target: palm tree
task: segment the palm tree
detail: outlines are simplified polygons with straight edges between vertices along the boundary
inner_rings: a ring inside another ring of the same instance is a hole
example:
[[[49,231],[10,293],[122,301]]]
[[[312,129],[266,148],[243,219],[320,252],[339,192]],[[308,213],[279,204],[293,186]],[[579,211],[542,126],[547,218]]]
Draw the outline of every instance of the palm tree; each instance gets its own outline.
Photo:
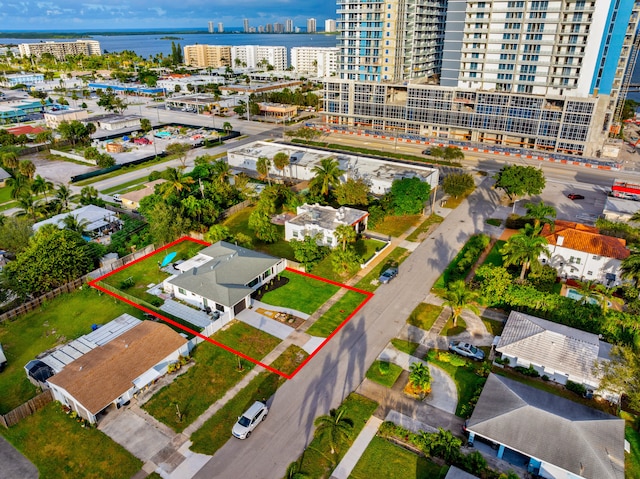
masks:
[[[17,153],[10,151],[9,152],[5,152],[1,154],[2,163],[4,167],[13,170],[17,170],[19,163]]]
[[[355,242],[357,237],[357,233],[352,226],[347,224],[343,224],[336,227],[334,233],[335,238],[338,242],[342,243],[343,251],[346,250],[346,244]]]
[[[451,308],[451,314],[454,328],[457,324],[457,321],[464,309],[467,309],[479,315],[479,310],[476,304],[479,299],[479,293],[467,288],[467,286],[463,280],[457,280],[448,284],[444,296],[445,300],[443,304]]]
[[[31,185],[31,190],[36,194],[45,194],[45,201],[48,202],[48,198],[47,193],[53,189],[53,184],[51,181],[47,180],[38,174]]]
[[[421,362],[415,362],[410,365],[409,374],[409,381],[413,386],[415,388],[421,391],[423,394],[429,391],[431,383],[431,376],[429,368]]]
[[[98,190],[92,186],[86,186],[81,189],[81,204],[92,204],[99,196]]]
[[[229,122],[224,122],[222,127],[224,132],[227,134],[231,132],[233,129],[233,127],[231,123]]]
[[[63,218],[63,224],[65,229],[79,233],[82,236],[86,236],[86,227],[89,223],[89,221],[85,219],[78,219],[78,217],[70,214]]]
[[[554,228],[554,220],[556,217],[556,211],[554,207],[545,204],[543,200],[538,203],[529,203],[525,204],[526,212],[525,218],[534,220],[534,228],[539,228],[541,224],[549,224],[552,232]]]
[[[632,252],[626,259],[622,260],[621,264],[622,278],[634,280],[637,282],[640,278],[640,252]]]
[[[59,185],[56,191],[56,197],[59,201],[61,210],[65,211],[68,207],[68,202],[71,195],[71,190],[67,186],[63,185]]]
[[[462,444],[461,440],[453,435],[450,431],[439,428],[438,433],[421,433],[420,440],[421,444],[430,455],[438,456],[442,458],[447,462],[451,462],[460,454],[459,449]]]
[[[212,164],[210,170],[212,179],[216,182],[220,184],[224,184],[228,182],[228,180],[231,175],[231,169],[228,163],[222,160],[218,160]]]
[[[9,178],[6,181],[6,185],[12,188],[11,195],[12,198],[15,199],[22,195],[26,192],[30,190],[31,183],[28,178],[20,174],[16,174],[15,177]]]
[[[595,300],[599,299],[599,295],[596,293],[596,289],[597,283],[595,280],[590,280],[586,281],[576,281],[577,285],[577,292],[581,295],[580,302],[582,305],[589,303],[591,299]]]
[[[329,157],[321,160],[320,165],[316,165],[312,170],[315,175],[311,182],[311,186],[319,186],[320,192],[322,195],[327,196],[331,187],[337,186],[340,182],[339,178],[345,172],[339,168],[339,163],[334,159]]]
[[[329,443],[332,455],[335,454],[338,443],[342,440],[349,438],[353,429],[353,422],[351,419],[344,417],[345,411],[345,407],[340,407],[337,409],[331,409],[330,414],[318,417],[314,422],[316,428],[315,435],[329,434]]]
[[[17,216],[22,216],[26,215],[31,217],[35,223],[37,221],[37,217],[39,210],[38,203],[34,196],[28,192],[26,192],[18,197],[18,206],[23,210],[17,213]]]
[[[162,184],[161,187],[162,192],[165,199],[169,197],[173,193],[179,196],[182,191],[189,185],[194,183],[193,177],[183,176],[180,170],[176,168],[167,168],[165,175],[167,182]]]
[[[51,142],[53,138],[51,131],[45,131],[38,133],[36,136],[36,142],[39,144],[44,144],[47,148]]]
[[[550,254],[546,247],[548,243],[547,239],[538,235],[540,229],[526,225],[526,227],[510,238],[500,251],[502,255],[505,266],[518,265],[522,266],[520,277],[522,281],[525,277],[526,273],[530,267],[536,268],[539,264],[538,259],[542,254],[550,258]]]
[[[290,163],[289,155],[283,152],[278,152],[278,153],[274,155],[273,162],[275,168],[281,172],[281,175],[283,175],[284,170]]]
[[[261,179],[266,178],[270,186],[269,170],[271,166],[271,160],[266,157],[259,157],[256,164],[256,169]]]
[[[619,305],[625,304],[623,300],[615,296],[615,293],[619,287],[615,286],[607,286],[603,284],[597,284],[595,287],[598,302],[602,310],[603,314],[606,314],[611,303]]]

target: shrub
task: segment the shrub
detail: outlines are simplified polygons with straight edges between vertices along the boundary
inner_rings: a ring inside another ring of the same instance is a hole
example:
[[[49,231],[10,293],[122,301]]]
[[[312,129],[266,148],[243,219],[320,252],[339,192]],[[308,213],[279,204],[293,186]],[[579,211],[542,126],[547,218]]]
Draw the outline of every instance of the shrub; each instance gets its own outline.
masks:
[[[539,291],[551,293],[553,290],[557,277],[557,271],[552,267],[548,265],[544,265],[536,270],[531,270],[527,278],[534,287]]]
[[[525,218],[519,215],[515,214],[511,214],[507,219],[505,224],[507,228],[512,229],[519,229],[524,228],[526,224],[534,222],[533,220]]]
[[[451,363],[453,366],[460,367],[466,366],[467,362],[465,359],[457,355],[447,352],[439,352],[437,355],[437,359],[443,362]]]
[[[550,380],[549,376],[545,374],[546,375],[542,375],[541,379],[544,381],[548,381]]]
[[[378,368],[381,375],[385,375],[389,373],[390,367],[389,362],[385,361],[379,361],[378,364]]]
[[[502,357],[498,357],[494,359],[495,362],[500,365],[508,365],[510,364],[510,360],[507,358]]]
[[[118,289],[125,290],[126,290],[134,286],[135,282],[133,278],[129,277],[119,283]]]
[[[486,223],[493,226],[500,227],[502,224],[502,220],[500,219],[495,218],[491,218],[486,220]]]
[[[149,300],[149,302],[150,304],[155,307],[159,307],[163,305],[164,301],[160,298],[158,297],[154,297]]]
[[[536,369],[531,365],[527,368],[520,366],[515,366],[514,370],[526,376],[533,377],[539,377],[540,375]]]
[[[584,385],[568,380],[565,386],[566,389],[576,394],[581,396],[585,396],[587,392],[586,388]]]

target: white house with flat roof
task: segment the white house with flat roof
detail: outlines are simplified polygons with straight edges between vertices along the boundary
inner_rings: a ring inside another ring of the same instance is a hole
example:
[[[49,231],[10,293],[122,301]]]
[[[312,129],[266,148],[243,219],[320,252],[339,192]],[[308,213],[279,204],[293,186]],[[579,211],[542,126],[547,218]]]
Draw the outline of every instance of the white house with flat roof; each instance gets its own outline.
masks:
[[[389,191],[394,180],[417,177],[429,184],[432,190],[437,187],[439,178],[439,170],[421,165],[408,164],[367,157],[336,152],[330,152],[274,142],[257,141],[228,151],[227,160],[230,166],[248,171],[252,173],[257,173],[256,163],[260,157],[273,158],[276,153],[283,152],[289,156],[290,164],[284,171],[285,176],[300,180],[311,180],[315,175],[313,171],[314,167],[320,165],[322,159],[333,158],[338,161],[340,169],[345,172],[339,179],[343,182],[350,178],[355,179],[362,179],[369,185],[371,193],[378,195],[383,195]],[[283,174],[272,165],[270,171],[272,178]]]
[[[323,206],[316,204],[313,205],[306,204],[297,207],[297,215],[285,222],[285,241],[298,240],[302,240],[307,236],[316,237],[318,244],[328,246],[332,248],[338,246],[338,241],[335,235],[336,228],[341,225],[349,225],[358,233],[364,232],[367,226],[368,212],[343,206],[337,209],[330,206]]]
[[[97,238],[108,236],[113,232],[118,231],[122,226],[122,222],[115,213],[104,208],[93,205],[88,205],[72,211],[56,215],[48,219],[38,222],[33,225],[33,230],[36,231],[44,225],[49,224],[53,224],[64,230],[65,224],[65,218],[71,216],[75,218],[79,224],[83,224],[83,229],[90,237]]]

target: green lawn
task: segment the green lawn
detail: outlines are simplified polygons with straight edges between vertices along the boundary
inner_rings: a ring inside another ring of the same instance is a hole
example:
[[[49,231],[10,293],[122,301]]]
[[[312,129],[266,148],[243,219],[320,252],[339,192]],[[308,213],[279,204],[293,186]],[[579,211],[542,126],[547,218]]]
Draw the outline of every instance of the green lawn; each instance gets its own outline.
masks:
[[[396,338],[391,339],[391,344],[398,350],[406,353],[412,355],[418,347],[419,343],[412,342]]]
[[[442,311],[444,307],[426,303],[420,303],[409,316],[407,323],[413,326],[417,327],[426,331],[430,330]]]
[[[390,252],[385,258],[359,281],[356,285],[357,288],[366,291],[373,292],[379,287],[378,279],[382,272],[388,268],[394,266],[398,266],[409,256],[410,252],[406,249],[399,247],[397,247]],[[398,273],[402,275],[402,270]]]
[[[141,469],[142,462],[104,434],[94,428],[84,428],[62,411],[60,404],[54,402],[32,415],[22,420],[16,425],[8,429],[0,428],[0,433],[38,467],[40,479],[70,479],[83,478],[118,479],[131,477]]]
[[[432,214],[424,221],[408,236],[405,240],[414,242],[423,240],[419,237],[427,232],[432,225],[441,223],[445,219],[437,214]]]
[[[384,221],[376,225],[373,231],[394,237],[399,237],[411,227],[416,225],[423,217],[422,215],[408,215],[396,216],[390,215],[385,218]]]
[[[392,387],[404,369],[393,363],[376,360],[369,368],[366,374],[367,378],[388,388]]]
[[[243,370],[238,372],[238,357],[222,348],[205,341],[198,346],[193,356],[195,363],[185,374],[179,376],[169,385],[160,390],[143,407],[152,415],[178,432],[183,430],[251,370],[255,364],[242,359]],[[227,329],[218,332],[211,338],[253,358],[260,359],[272,350],[280,341],[276,338],[241,322],[235,322]],[[183,415],[181,422],[176,414],[176,403]]]
[[[385,242],[373,239],[368,239],[364,238],[357,241],[354,245],[356,251],[363,259],[363,263],[367,262],[373,257],[375,253],[383,248],[386,244]]]
[[[489,333],[495,336],[499,336],[502,332],[505,324],[503,322],[482,317],[481,319],[486,328]]]
[[[461,333],[465,331],[467,326],[466,323],[462,317],[457,319],[457,324],[454,328],[452,318],[448,319],[441,333],[442,336],[454,336]]]
[[[304,275],[289,271],[285,271],[280,274],[290,280],[287,284],[272,291],[267,292],[262,298],[261,301],[272,305],[292,308],[308,314],[312,314],[323,304],[340,289],[339,287]]]
[[[7,186],[0,188],[0,203],[4,203],[8,202],[12,200],[12,190],[14,189],[8,186]]]
[[[353,275],[342,276],[333,270],[332,259],[331,255],[327,255],[324,259],[317,263],[310,272],[315,275],[338,282],[344,282],[351,278]],[[363,263],[371,259],[377,250],[384,248],[385,243],[381,241],[368,239],[361,239],[356,242],[354,246],[358,254],[363,258]]]
[[[275,394],[277,390],[286,380],[281,376],[271,372],[263,371],[216,413],[204,423],[202,427],[192,434],[191,439],[193,443],[191,449],[196,452],[212,455],[231,438],[231,430],[238,417],[256,400],[266,400]],[[287,374],[292,373],[308,356],[306,352],[297,346],[290,346],[272,363],[273,367]]]
[[[377,403],[356,393],[351,393],[342,404],[346,409],[344,417],[351,419],[355,423],[348,440],[338,446],[337,453],[333,455],[331,454],[328,440],[322,436],[316,436],[309,444],[298,462],[299,470],[307,479],[316,479],[327,478],[337,465],[358,435],[368,420],[378,407]],[[375,475],[371,477],[383,477],[385,476]]]
[[[498,266],[503,266],[503,261],[501,253],[499,252],[506,242],[507,241],[498,240],[494,245],[485,260],[483,264]]]
[[[630,443],[631,451],[629,454],[625,453],[625,477],[630,478],[640,478],[640,434],[633,426],[635,417],[622,411],[621,416],[626,421],[625,432],[625,439]]]
[[[276,225],[280,239],[274,243],[266,243],[259,240],[255,237],[255,232],[248,226],[249,218],[255,207],[248,207],[229,217],[221,224],[229,228],[231,235],[242,233],[253,239],[252,248],[270,255],[289,259],[295,261],[294,253],[289,243],[284,240],[284,225]]]
[[[348,289],[345,295],[329,308],[330,309],[311,325],[306,332],[311,335],[321,337],[328,337],[355,309],[367,298],[362,294]]]
[[[7,203],[6,203],[1,206],[0,207],[0,212],[8,210],[19,206],[19,203],[16,201],[11,201]]]
[[[101,281],[130,295],[148,302],[152,301],[156,297],[146,292],[150,284],[159,284],[171,275],[159,269],[159,265],[167,255],[173,252],[177,253],[174,262],[183,259],[187,259],[195,256],[198,252],[206,247],[198,243],[186,240],[179,243],[168,249],[158,252],[143,260],[130,265],[121,271],[110,276]],[[133,282],[133,286],[125,288],[123,282],[127,281],[130,277]]]
[[[349,479],[369,479],[374,478],[397,479],[441,479],[445,477],[449,466],[439,466],[426,458],[394,444],[386,439],[376,436],[372,440],[349,477]]]
[[[458,394],[458,402],[455,414],[461,417],[467,417],[464,413],[463,407],[467,408],[470,401],[478,391],[484,384],[486,378],[480,376],[476,373],[480,368],[482,363],[473,361],[453,354],[431,349],[428,354],[426,360],[442,368],[455,382]],[[448,362],[447,358],[452,358]]]
[[[7,368],[0,375],[0,413],[6,413],[35,396],[35,387],[28,381],[23,367],[31,360],[41,353],[58,345],[64,344],[82,335],[90,333],[92,324],[105,324],[125,312],[141,318],[143,314],[131,306],[86,286],[72,293],[61,295],[47,302],[39,308],[21,316],[14,321],[5,321],[0,327],[0,341],[8,360]]]

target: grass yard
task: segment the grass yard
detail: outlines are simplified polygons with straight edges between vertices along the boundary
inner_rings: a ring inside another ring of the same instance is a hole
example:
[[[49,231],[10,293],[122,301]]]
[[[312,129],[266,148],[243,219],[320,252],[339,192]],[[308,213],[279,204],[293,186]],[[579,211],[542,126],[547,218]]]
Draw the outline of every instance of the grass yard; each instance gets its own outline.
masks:
[[[391,339],[391,344],[398,350],[407,354],[412,355],[418,347],[419,343],[412,342],[396,338]]]
[[[328,478],[330,474],[352,444],[370,417],[378,407],[377,403],[356,393],[351,393],[342,404],[345,408],[345,413],[344,417],[351,419],[354,424],[349,439],[339,446],[335,455],[331,455],[329,443],[325,436],[316,436],[309,444],[298,462],[299,472],[309,479],[315,479]],[[375,475],[371,477],[383,477],[385,476]]]
[[[391,215],[386,217],[381,223],[376,225],[372,230],[379,233],[393,237],[399,237],[411,227],[416,226],[423,217],[422,215],[409,215],[395,216]]]
[[[248,225],[250,214],[254,211],[255,207],[248,207],[228,217],[222,224],[229,228],[231,236],[241,232],[253,239],[252,248],[270,255],[289,259],[295,261],[294,253],[289,243],[284,240],[284,225],[276,225],[279,235],[279,240],[274,243],[266,243],[257,239],[253,230]]]
[[[379,287],[378,279],[382,272],[388,268],[393,266],[397,267],[409,256],[410,252],[406,249],[399,247],[397,247],[390,252],[385,258],[359,281],[356,285],[357,288],[366,291],[373,292]],[[402,274],[402,270],[400,270],[398,274]]]
[[[276,306],[289,307],[311,315],[314,312],[340,289],[339,287],[307,276],[290,271],[285,271],[280,274],[290,280],[285,286],[283,286],[268,292],[262,297],[261,301]]]
[[[500,250],[506,242],[506,241],[501,240],[496,241],[496,242],[487,256],[483,264],[486,264],[496,266],[503,266],[503,261],[502,256]]]
[[[8,202],[12,200],[12,192],[13,188],[8,186],[7,186],[0,188],[0,204]]]
[[[29,459],[37,468],[41,479],[70,479],[83,478],[118,479],[131,477],[141,469],[142,462],[104,434],[93,428],[82,428],[79,424],[64,413],[58,403],[50,403],[45,408],[22,420],[16,425],[8,429],[0,428],[0,433]]]
[[[348,274],[343,275],[336,273],[333,269],[331,253],[316,264],[310,272],[315,275],[337,282],[344,282],[351,278],[353,275]],[[369,239],[359,239],[354,245],[356,251],[362,258],[363,264],[372,259],[375,253],[384,247],[386,243],[377,240]]]
[[[443,307],[427,303],[420,303],[409,316],[407,323],[411,325],[427,331],[429,331],[443,310]]]
[[[9,209],[14,208],[19,206],[19,203],[16,201],[11,201],[7,203],[6,203],[1,206],[0,207],[0,212],[5,211]]]
[[[365,263],[372,259],[375,253],[383,248],[386,244],[385,242],[373,239],[364,238],[357,241],[354,245],[356,251],[363,259],[363,263]]]
[[[445,203],[444,206],[445,208],[454,209],[458,207],[473,191],[475,188],[474,186],[474,189],[460,196],[456,197],[449,197]]]
[[[349,479],[368,479],[378,477],[388,479],[441,479],[445,477],[449,466],[439,466],[426,458],[394,444],[386,439],[376,436],[372,440],[349,477]]]
[[[424,221],[408,236],[405,240],[414,242],[423,240],[424,236],[432,225],[441,223],[445,219],[437,214],[432,214]]]
[[[198,346],[193,356],[195,363],[186,373],[179,376],[169,385],[157,392],[143,407],[153,416],[179,433],[190,424],[212,404],[220,398],[255,366],[252,362],[241,360],[244,370],[238,371],[238,356],[206,341]],[[213,339],[256,359],[262,358],[278,344],[280,340],[243,323],[235,322],[227,329],[214,334]],[[183,416],[182,421],[178,420],[175,407],[177,403]]]
[[[362,294],[348,289],[345,295],[341,298],[324,313],[315,323],[310,326],[306,332],[311,335],[321,337],[327,337],[367,298]]]
[[[466,323],[462,317],[458,317],[457,324],[454,328],[452,318],[448,319],[446,324],[441,333],[442,336],[454,336],[461,333],[465,331],[467,326]]]
[[[201,428],[191,435],[192,447],[193,451],[212,455],[231,438],[231,430],[238,417],[256,400],[268,399],[275,394],[277,390],[286,380],[281,376],[265,370],[256,377],[232,399],[228,402],[215,414],[205,422]],[[273,367],[287,374],[291,373],[305,360],[308,355],[305,351],[296,346],[290,346],[272,363]]]
[[[433,364],[438,366],[444,370],[455,382],[458,394],[458,402],[456,410],[456,415],[462,417],[466,417],[464,408],[468,410],[469,404],[480,388],[484,385],[486,378],[479,376],[477,373],[483,363],[472,361],[448,352],[435,350],[431,349],[425,359]]]
[[[505,325],[503,322],[482,317],[481,319],[487,330],[491,334],[495,336],[501,335]]]
[[[625,438],[629,443],[632,451],[628,454],[625,453],[625,477],[632,478],[640,478],[640,433],[633,427],[634,423],[635,417],[630,414],[622,411],[620,415],[626,422],[625,431]]]
[[[0,327],[0,341],[8,360],[7,368],[0,375],[0,413],[4,414],[35,396],[35,387],[28,381],[24,369],[24,365],[41,353],[56,346],[61,345],[82,335],[90,333],[92,324],[105,324],[125,312],[141,318],[143,313],[122,302],[86,286],[82,288],[72,293],[61,295],[45,303],[39,308],[21,316],[14,321],[5,321]]]
[[[393,386],[403,370],[400,366],[390,362],[375,360],[366,373],[366,377],[371,380],[388,388]]]

